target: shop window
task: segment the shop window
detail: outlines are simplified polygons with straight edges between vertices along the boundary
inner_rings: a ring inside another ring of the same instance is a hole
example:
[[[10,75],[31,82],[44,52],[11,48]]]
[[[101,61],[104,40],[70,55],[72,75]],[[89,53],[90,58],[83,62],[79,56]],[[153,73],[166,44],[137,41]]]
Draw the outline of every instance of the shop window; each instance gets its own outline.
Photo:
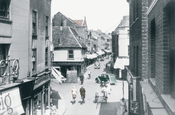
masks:
[[[45,48],[45,66],[48,66],[48,48]]]
[[[74,54],[73,50],[68,50],[68,59],[73,59],[74,58]]]
[[[10,1],[12,0],[0,0],[0,18],[4,18],[9,19],[9,11]]]
[[[37,12],[33,10],[32,15],[32,35],[36,36],[37,34]]]

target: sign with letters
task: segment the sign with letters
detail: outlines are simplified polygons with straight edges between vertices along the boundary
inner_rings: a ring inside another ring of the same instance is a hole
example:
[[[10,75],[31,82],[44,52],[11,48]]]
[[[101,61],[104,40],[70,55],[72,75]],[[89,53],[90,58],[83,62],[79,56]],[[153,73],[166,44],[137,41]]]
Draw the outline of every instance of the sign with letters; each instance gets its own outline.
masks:
[[[20,96],[19,89],[17,86],[16,88],[14,88],[4,91],[0,93],[0,115],[19,115],[24,113],[23,106],[22,108],[21,100]]]

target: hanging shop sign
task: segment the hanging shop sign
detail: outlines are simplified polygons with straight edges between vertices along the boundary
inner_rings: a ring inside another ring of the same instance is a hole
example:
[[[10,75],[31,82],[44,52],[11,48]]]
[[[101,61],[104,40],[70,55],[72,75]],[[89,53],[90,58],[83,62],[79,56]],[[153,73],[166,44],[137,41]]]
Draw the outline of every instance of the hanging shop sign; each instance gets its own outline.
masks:
[[[0,93],[0,115],[19,115],[24,113],[23,106],[22,108],[21,100],[20,96],[19,89],[17,86],[16,88],[14,88],[4,91]]]
[[[131,112],[132,113],[133,113],[137,115],[139,114],[139,106],[140,106],[138,101],[135,101],[131,102],[131,110],[130,108]]]

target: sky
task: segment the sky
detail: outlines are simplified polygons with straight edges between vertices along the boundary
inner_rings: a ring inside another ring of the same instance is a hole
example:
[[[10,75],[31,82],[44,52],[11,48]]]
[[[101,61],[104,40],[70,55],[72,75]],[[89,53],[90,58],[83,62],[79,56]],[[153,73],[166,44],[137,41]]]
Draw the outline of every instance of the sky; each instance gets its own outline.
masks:
[[[61,12],[64,15],[72,19],[73,20],[80,20],[84,19],[85,16],[86,18],[88,29],[89,30],[98,30],[98,29],[105,33],[110,33],[115,30],[116,27],[118,26],[122,19],[124,15],[129,15],[129,5],[127,2],[127,0],[52,0],[52,4],[51,14],[52,18],[57,12]]]

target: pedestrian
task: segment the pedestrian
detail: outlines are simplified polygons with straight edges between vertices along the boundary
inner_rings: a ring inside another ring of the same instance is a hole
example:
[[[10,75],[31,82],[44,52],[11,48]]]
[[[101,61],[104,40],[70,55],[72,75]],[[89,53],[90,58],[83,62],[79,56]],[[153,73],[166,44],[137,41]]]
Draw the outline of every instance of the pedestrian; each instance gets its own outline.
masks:
[[[81,85],[82,85],[84,81],[84,76],[82,72],[80,76]]]
[[[45,115],[50,115],[51,113],[51,108],[50,110],[49,106],[46,106]]]
[[[42,106],[38,105],[36,111],[36,115],[41,115],[41,107]]]
[[[50,107],[51,111],[51,115],[56,115],[57,111],[57,110],[56,106],[52,103],[51,104],[51,109]]]
[[[111,88],[110,83],[108,83],[106,84],[107,88],[107,93],[110,94],[111,90]]]
[[[121,101],[121,115],[124,115],[125,112],[127,112],[127,108],[126,103],[124,98],[122,98]]]
[[[107,86],[106,85],[102,87],[101,92],[103,93],[103,97],[107,98],[108,97],[107,94],[108,94],[107,90]]]
[[[76,86],[73,86],[71,91],[74,104],[76,102],[77,92],[76,88],[74,87]]]
[[[91,77],[91,72],[89,68],[88,73],[89,80]]]
[[[83,88],[83,84],[80,89],[80,93],[82,100],[82,102],[85,102],[85,95],[86,91],[84,87]]]

